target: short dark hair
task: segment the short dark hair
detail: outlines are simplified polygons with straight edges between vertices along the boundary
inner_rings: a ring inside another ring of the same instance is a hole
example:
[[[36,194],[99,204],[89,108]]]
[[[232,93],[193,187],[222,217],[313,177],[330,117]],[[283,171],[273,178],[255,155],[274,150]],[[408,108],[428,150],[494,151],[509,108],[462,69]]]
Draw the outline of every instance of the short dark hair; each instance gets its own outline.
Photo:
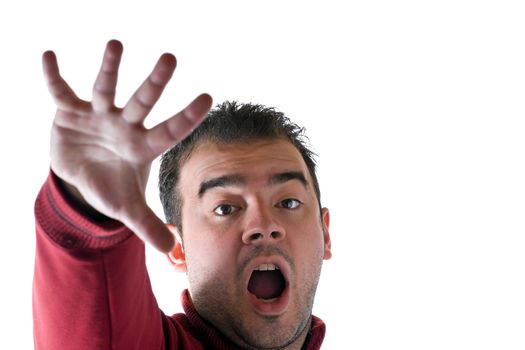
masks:
[[[292,122],[282,113],[273,108],[266,107],[262,105],[248,103],[244,104],[234,101],[226,101],[210,111],[207,118],[187,137],[162,155],[161,160],[159,178],[160,197],[163,207],[167,223],[176,225],[182,235],[182,197],[177,186],[181,167],[198,144],[207,141],[219,144],[229,144],[264,139],[285,139],[295,146],[302,156],[313,180],[313,184],[320,209],[320,191],[316,173],[315,153],[308,148],[308,139],[305,134],[305,129]]]

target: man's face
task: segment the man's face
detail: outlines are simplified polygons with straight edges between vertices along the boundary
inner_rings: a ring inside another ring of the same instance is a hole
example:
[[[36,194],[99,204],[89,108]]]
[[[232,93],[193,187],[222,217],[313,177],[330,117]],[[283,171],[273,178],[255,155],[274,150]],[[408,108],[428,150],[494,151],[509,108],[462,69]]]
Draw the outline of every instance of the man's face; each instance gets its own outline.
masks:
[[[329,214],[326,208],[320,212],[311,177],[299,151],[290,143],[282,138],[224,145],[207,142],[197,146],[182,166],[178,188],[183,198],[182,219],[184,247],[191,298],[198,313],[240,346],[262,348],[281,347],[290,343],[302,342],[309,328],[311,311],[323,259],[331,258],[328,229]]]

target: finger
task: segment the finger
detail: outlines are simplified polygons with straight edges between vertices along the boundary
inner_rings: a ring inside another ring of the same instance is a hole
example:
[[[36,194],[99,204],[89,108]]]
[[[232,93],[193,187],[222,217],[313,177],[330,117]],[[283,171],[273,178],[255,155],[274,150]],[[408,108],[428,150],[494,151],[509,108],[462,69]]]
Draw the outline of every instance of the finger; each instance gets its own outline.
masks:
[[[174,56],[170,54],[164,54],[159,59],[152,72],[130,99],[124,108],[123,115],[126,120],[132,123],[142,122],[149,113],[161,95],[166,85],[172,76],[176,66],[176,60]]]
[[[149,130],[146,135],[146,141],[149,147],[153,152],[155,157],[157,157],[175,144],[183,140],[188,135],[204,120],[212,105],[212,99],[210,95],[206,94],[201,94],[184,109],[176,115]]]
[[[48,88],[58,108],[71,111],[71,110],[82,109],[86,110],[90,107],[86,102],[79,99],[64,79],[61,77],[58,66],[56,56],[53,51],[45,51],[42,57],[43,70]]]
[[[160,218],[148,207],[145,201],[139,203],[135,202],[129,209],[122,222],[136,234],[140,238],[145,242],[150,244],[160,251],[166,253],[172,250],[175,243],[175,240],[172,233],[167,228]]]
[[[118,77],[118,70],[120,63],[123,50],[122,44],[116,40],[112,40],[107,43],[101,67],[93,87],[92,105],[95,110],[107,110],[114,106],[115,93]]]

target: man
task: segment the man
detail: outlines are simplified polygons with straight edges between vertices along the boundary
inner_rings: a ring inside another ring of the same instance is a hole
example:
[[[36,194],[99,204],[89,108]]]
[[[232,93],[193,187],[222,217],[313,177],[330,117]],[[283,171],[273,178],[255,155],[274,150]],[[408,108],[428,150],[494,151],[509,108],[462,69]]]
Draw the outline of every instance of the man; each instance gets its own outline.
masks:
[[[35,348],[44,349],[319,349],[324,335],[324,322],[310,314],[323,259],[330,259],[329,212],[320,206],[320,195],[312,155],[302,141],[302,130],[277,111],[260,106],[225,103],[208,113],[212,102],[210,95],[200,95],[181,112],[149,130],[143,126],[143,121],[160,96],[175,68],[175,58],[169,54],[162,55],[150,75],[123,108],[114,107],[115,88],[122,49],[120,42],[110,41],[106,48],[101,69],[95,82],[91,103],[78,99],[59,73],[55,55],[47,51],[43,56],[44,73],[51,93],[58,107],[51,134],[51,172],[37,199],[35,210],[37,225],[37,245],[33,300]],[[177,270],[187,272],[190,288],[181,295],[185,313],[168,317],[159,310],[152,292],[145,265],[143,240],[168,254]],[[164,224],[146,204],[144,193],[152,160],[169,149],[162,158],[159,186],[168,224]]]

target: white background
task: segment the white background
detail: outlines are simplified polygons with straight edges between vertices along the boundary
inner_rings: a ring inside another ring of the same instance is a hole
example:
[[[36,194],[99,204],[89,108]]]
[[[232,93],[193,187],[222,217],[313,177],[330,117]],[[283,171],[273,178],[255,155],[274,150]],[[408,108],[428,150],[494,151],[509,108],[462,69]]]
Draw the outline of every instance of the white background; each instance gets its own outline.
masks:
[[[4,1],[0,6],[1,179],[0,184],[1,250],[0,349],[32,349],[31,289],[34,253],[33,201],[49,170],[48,142],[54,107],[42,79],[40,57],[43,50],[55,49],[63,75],[83,98],[88,98],[106,40],[117,38],[125,44],[117,102],[123,104],[163,52],[170,51],[178,57],[178,71],[148,122],[151,126],[176,112],[200,92],[210,92],[216,103],[228,99],[274,105],[307,129],[319,159],[323,204],[331,209],[331,230],[334,258],[325,263],[314,312],[328,324],[324,349],[525,349],[525,11],[521,1],[289,1],[83,1]],[[176,274],[161,254],[149,250],[147,263],[160,305],[169,314],[180,310],[179,293],[185,286],[185,276]],[[149,203],[162,215],[156,189],[158,163],[154,165],[148,191]]]

